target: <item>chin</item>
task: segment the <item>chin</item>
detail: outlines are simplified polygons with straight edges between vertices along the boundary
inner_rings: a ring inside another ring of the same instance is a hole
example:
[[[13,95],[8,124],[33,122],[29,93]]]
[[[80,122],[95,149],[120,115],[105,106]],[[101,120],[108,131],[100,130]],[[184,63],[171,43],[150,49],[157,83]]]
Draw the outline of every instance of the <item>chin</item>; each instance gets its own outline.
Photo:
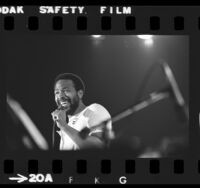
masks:
[[[70,106],[63,106],[63,109],[68,111],[69,109],[70,111]]]

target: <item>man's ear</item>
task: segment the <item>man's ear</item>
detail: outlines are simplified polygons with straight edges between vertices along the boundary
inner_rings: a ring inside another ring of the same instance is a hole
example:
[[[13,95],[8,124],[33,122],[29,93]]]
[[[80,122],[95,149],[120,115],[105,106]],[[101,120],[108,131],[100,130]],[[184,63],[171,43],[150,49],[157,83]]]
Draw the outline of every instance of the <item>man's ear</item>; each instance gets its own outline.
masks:
[[[79,90],[78,93],[79,98],[82,99],[84,94],[83,90]]]

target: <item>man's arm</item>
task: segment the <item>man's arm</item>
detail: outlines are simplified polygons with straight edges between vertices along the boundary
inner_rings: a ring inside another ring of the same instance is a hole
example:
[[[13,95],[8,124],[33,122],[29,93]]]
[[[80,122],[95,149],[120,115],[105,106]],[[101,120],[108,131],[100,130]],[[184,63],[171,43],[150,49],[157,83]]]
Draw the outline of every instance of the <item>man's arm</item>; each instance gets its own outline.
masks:
[[[71,127],[66,124],[64,125],[60,125],[60,127],[74,142],[78,145],[79,149],[94,148],[92,147],[97,148],[102,148],[104,147],[104,143],[101,139],[96,136],[88,136],[84,139],[80,136],[79,131],[78,131]],[[101,137],[100,134],[102,133],[98,133],[99,135],[99,137]]]
[[[97,132],[93,132],[93,133],[88,135],[86,138],[82,138],[78,131],[66,124],[66,114],[64,110],[55,110],[52,114],[53,118],[55,115],[59,118],[56,121],[58,127],[62,130],[78,145],[79,149],[92,148],[102,148],[105,146],[105,142],[101,139],[102,137],[102,131]],[[98,110],[93,110],[97,113],[95,113],[92,111],[90,112],[93,112],[87,115],[89,116],[85,116],[89,119],[88,124],[89,122],[89,127],[87,128],[93,127],[91,126],[96,125],[97,121],[97,120],[101,122],[99,119],[102,115],[102,113],[99,113]]]

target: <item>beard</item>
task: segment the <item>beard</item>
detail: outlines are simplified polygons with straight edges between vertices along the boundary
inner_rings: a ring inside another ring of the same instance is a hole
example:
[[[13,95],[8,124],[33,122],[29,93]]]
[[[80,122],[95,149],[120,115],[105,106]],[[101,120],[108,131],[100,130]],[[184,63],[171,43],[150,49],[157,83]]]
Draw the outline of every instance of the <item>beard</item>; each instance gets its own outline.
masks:
[[[61,107],[62,110],[65,110],[67,115],[73,115],[74,113],[77,109],[79,105],[80,100],[78,96],[77,95],[75,96],[71,99],[69,99],[67,100],[69,104],[70,105],[64,106],[62,106],[59,100],[57,103],[58,107]]]
[[[67,108],[66,113],[69,115],[73,115],[74,113],[77,109],[79,105],[79,98],[76,99],[72,101],[73,102],[69,104],[71,105]]]

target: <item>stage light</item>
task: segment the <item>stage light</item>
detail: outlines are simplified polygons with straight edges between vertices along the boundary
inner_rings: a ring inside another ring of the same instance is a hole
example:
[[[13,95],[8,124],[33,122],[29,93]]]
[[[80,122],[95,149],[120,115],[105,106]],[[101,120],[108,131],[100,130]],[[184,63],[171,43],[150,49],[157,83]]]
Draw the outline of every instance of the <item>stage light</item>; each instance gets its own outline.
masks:
[[[102,37],[102,35],[92,35],[93,38],[97,39]]]
[[[105,35],[92,35],[90,36],[93,43],[93,44],[97,46],[100,45],[105,38]]]
[[[149,47],[153,45],[154,41],[153,40],[153,35],[137,35],[138,38],[143,40],[145,45],[145,46]]]
[[[153,36],[151,35],[137,35],[137,37],[141,39],[146,40],[152,39]]]

